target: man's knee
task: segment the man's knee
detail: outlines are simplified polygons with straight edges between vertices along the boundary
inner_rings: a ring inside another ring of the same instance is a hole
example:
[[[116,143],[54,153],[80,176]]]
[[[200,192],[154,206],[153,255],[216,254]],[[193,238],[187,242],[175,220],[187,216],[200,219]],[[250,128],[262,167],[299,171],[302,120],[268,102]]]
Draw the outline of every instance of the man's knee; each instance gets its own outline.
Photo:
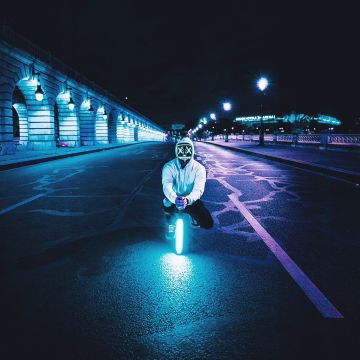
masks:
[[[205,206],[201,200],[197,200],[191,207],[192,207],[192,212],[191,210],[192,215],[198,222],[201,228],[209,229],[213,227],[214,223],[213,219],[209,211]]]
[[[211,216],[209,216],[209,217],[203,220],[201,226],[202,228],[209,229],[213,227],[214,223],[214,222]]]

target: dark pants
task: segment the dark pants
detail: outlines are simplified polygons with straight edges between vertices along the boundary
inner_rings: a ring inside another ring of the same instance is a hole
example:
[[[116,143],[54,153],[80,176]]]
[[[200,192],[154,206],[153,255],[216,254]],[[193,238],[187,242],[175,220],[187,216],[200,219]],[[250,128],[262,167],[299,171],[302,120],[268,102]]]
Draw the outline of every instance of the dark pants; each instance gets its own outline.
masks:
[[[201,227],[207,229],[211,228],[213,225],[213,220],[209,211],[204,205],[202,201],[200,200],[196,200],[192,205],[188,205],[185,209],[184,212],[190,215],[200,226]],[[168,216],[167,215],[168,220],[169,222],[171,218],[173,214],[174,214],[178,211],[175,205],[173,204],[169,207],[167,207],[163,206],[164,210]]]

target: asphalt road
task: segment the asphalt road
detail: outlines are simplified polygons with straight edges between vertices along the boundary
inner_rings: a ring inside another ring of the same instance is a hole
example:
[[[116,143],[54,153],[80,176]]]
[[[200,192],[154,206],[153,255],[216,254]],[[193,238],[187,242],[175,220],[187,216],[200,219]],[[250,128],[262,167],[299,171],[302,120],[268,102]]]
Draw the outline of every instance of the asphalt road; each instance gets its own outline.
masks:
[[[1,359],[281,359],[331,359],[359,357],[360,323],[360,244],[359,215],[360,193],[352,184],[303,170],[199,143],[196,147],[199,160],[207,167],[208,179],[203,199],[216,221],[212,230],[193,229],[189,253],[177,257],[164,239],[164,219],[162,211],[161,168],[173,155],[173,145],[149,143],[0,172],[0,277]]]

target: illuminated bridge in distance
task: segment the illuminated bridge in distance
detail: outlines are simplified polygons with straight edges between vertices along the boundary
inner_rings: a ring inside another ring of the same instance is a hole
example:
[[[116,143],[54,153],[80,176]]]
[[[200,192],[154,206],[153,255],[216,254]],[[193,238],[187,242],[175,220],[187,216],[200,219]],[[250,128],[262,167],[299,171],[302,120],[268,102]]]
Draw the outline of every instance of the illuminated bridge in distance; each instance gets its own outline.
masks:
[[[111,94],[60,61],[47,52],[39,48],[4,25],[0,32],[0,143],[3,155],[14,152],[16,147],[28,150],[44,150],[54,148],[62,144],[72,147],[139,141],[164,141],[164,131],[155,123]]]

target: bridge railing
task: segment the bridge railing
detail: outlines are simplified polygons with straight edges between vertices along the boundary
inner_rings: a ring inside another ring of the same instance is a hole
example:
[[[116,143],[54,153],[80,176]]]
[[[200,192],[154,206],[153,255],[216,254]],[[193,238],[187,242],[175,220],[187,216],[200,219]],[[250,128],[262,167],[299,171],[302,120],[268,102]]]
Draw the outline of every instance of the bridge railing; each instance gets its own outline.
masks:
[[[334,145],[347,146],[360,146],[360,135],[356,134],[352,135],[338,134],[332,134],[327,136],[327,140],[328,144]]]
[[[360,148],[360,134],[265,134],[264,137],[265,142],[277,144],[308,145],[313,145],[321,147],[351,147]],[[228,141],[259,142],[259,134],[230,134],[228,137]],[[214,136],[214,140],[226,140],[226,135],[224,134]],[[210,136],[207,140],[213,140]]]

